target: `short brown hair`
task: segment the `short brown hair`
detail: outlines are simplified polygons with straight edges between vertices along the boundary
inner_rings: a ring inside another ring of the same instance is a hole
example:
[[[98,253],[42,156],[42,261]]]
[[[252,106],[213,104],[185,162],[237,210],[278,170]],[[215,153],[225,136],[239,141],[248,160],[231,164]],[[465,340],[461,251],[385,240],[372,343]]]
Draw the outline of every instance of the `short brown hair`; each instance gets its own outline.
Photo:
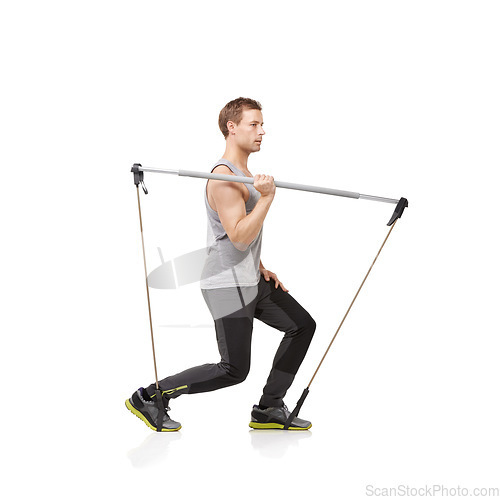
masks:
[[[227,121],[232,121],[238,125],[242,118],[242,113],[244,109],[253,109],[262,110],[262,106],[258,101],[248,98],[239,97],[227,103],[220,112],[219,117],[219,127],[225,138],[226,139],[229,133],[227,126]]]

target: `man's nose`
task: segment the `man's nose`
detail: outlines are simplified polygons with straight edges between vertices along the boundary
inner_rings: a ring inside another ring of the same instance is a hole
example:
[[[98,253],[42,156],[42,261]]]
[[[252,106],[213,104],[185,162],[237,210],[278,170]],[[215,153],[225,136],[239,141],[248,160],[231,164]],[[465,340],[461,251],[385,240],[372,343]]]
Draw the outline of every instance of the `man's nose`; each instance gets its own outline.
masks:
[[[260,126],[260,129],[259,134],[261,135],[265,135],[265,132],[262,126]]]

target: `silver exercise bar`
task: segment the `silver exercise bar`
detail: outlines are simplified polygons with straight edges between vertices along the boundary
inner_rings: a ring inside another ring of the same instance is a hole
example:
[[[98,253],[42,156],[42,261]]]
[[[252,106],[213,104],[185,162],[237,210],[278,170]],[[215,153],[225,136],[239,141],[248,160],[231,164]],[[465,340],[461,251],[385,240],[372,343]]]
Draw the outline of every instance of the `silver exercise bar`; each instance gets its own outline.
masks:
[[[381,202],[396,204],[396,208],[387,225],[392,225],[398,217],[400,218],[405,208],[409,206],[407,198],[393,199],[334,189],[280,181],[274,181],[276,187],[326,194],[357,199],[362,199]],[[134,183],[137,188],[141,182],[145,194],[148,194],[143,181],[143,172],[164,173],[199,178],[210,179],[250,184],[254,184],[254,178],[220,174],[209,173],[185,170],[158,169],[152,168],[144,168],[141,164],[135,163],[131,170],[134,175]]]
[[[400,200],[362,194],[354,192],[321,187],[280,181],[273,181],[277,187],[296,190],[312,192],[337,196],[383,202],[397,204]],[[229,181],[250,184],[254,184],[254,178],[220,174],[209,173],[186,170],[175,170],[148,168],[140,166],[138,170],[144,172],[164,173],[190,177]]]

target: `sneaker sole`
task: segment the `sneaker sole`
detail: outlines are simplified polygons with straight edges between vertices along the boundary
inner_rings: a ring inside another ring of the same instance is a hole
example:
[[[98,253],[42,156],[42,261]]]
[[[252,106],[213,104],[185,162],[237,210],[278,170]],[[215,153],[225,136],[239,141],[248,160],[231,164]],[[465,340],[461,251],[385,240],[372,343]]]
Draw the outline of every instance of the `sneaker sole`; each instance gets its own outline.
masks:
[[[249,422],[249,427],[256,429],[284,429],[284,425],[283,424],[271,423],[267,423]],[[289,427],[288,430],[294,430],[299,431],[311,429],[312,425],[311,423],[308,427]]]
[[[143,421],[151,430],[156,431],[157,431],[157,428],[151,425],[144,415],[140,412],[130,403],[130,402],[128,398],[125,402],[125,404],[126,408]],[[171,432],[178,431],[182,426],[177,427],[179,428],[171,429],[167,429],[163,428],[162,427],[161,432]]]

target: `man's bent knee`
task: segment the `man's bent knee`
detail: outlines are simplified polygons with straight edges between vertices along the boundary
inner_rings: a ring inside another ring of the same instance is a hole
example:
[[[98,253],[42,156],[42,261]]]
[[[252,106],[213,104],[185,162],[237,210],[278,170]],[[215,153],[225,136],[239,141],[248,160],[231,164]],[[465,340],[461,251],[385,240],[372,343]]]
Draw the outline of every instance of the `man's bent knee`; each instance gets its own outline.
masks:
[[[227,374],[231,383],[231,385],[235,385],[241,383],[246,380],[247,377],[249,373],[250,367],[237,368],[233,366],[233,367],[230,366],[227,370]]]
[[[301,330],[312,338],[316,329],[316,323],[314,319],[308,314],[307,314],[301,323],[299,330]]]

